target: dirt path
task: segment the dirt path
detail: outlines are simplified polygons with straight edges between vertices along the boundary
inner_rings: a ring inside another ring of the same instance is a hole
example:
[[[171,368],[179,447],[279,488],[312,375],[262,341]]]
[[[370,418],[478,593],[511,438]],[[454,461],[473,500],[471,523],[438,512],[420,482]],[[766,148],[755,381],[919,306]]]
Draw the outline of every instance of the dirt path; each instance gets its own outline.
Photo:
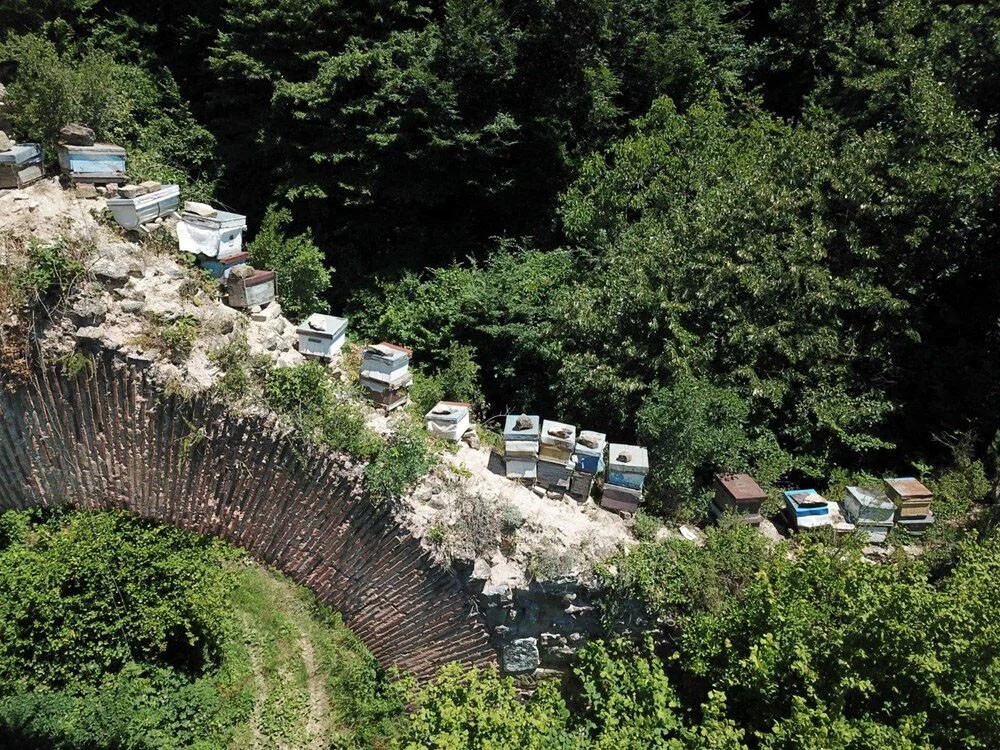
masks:
[[[300,638],[300,647],[308,678],[309,706],[309,714],[307,729],[309,746],[311,750],[323,750],[327,746],[325,740],[328,728],[328,718],[330,711],[330,704],[324,683],[323,676],[320,672],[316,659],[313,644],[307,633],[303,631]]]

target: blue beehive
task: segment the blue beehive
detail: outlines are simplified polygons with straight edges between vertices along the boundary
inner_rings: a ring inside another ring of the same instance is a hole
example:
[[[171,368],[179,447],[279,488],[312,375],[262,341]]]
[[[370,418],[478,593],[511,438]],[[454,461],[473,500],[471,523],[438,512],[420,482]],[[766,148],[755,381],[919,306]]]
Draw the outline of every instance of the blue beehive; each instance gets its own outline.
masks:
[[[647,449],[641,447],[621,444],[610,444],[608,451],[608,482],[614,485],[641,491],[647,474],[649,470],[649,462]]]
[[[91,146],[60,144],[58,148],[58,156],[60,167],[64,174],[74,182],[113,183],[126,181],[126,153],[124,148],[110,144],[95,144]]]
[[[584,430],[579,433],[574,451],[576,458],[576,471],[592,474],[597,474],[604,470],[604,455],[606,444],[606,435],[594,431]]]

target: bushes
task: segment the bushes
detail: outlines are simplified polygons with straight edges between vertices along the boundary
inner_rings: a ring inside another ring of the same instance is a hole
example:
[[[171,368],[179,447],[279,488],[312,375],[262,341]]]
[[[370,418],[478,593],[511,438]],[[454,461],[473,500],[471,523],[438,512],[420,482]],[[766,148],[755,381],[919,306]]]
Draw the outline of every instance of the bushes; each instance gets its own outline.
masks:
[[[365,427],[364,415],[353,404],[340,400],[334,392],[327,370],[318,363],[308,362],[294,367],[274,368],[268,372],[264,382],[264,395],[268,406],[289,419],[309,439],[331,450],[349,452],[361,458],[370,458],[378,451],[379,439]]]
[[[734,519],[724,521],[723,526],[707,528],[705,547],[698,547],[683,539],[671,538],[656,543],[644,542],[629,552],[610,559],[597,570],[599,578],[606,589],[602,617],[611,629],[621,623],[640,624],[646,629],[658,630],[664,625],[676,625],[682,617],[694,612],[712,611],[722,606],[750,582],[768,559],[767,542],[755,529]],[[632,622],[637,613],[641,619],[640,623]]]
[[[144,327],[140,342],[143,346],[153,349],[168,357],[170,361],[176,364],[182,363],[190,356],[198,336],[199,325],[196,319],[188,315],[183,315],[171,320],[155,314],[150,314]]]
[[[195,676],[213,663],[223,624],[223,588],[221,572],[214,566],[222,553],[213,543],[186,533],[114,514],[75,514],[64,522],[60,515],[6,513],[3,517],[3,547],[0,553],[0,687],[7,689],[59,688],[81,680],[95,685],[105,673],[115,673],[132,660],[175,666]]]
[[[272,205],[268,207],[259,231],[247,248],[254,266],[275,271],[278,279],[277,292],[284,311],[290,319],[302,319],[312,313],[328,311],[327,303],[321,298],[329,287],[332,270],[326,267],[324,256],[313,242],[309,231],[292,237],[286,237],[285,231],[292,218],[288,210]]]
[[[439,357],[444,363],[439,369],[427,368],[415,373],[413,386],[410,391],[410,397],[418,414],[422,416],[428,412],[440,401],[445,400],[471,403],[473,410],[482,408],[484,400],[478,384],[480,368],[476,361],[474,349],[453,342]]]
[[[384,498],[399,496],[432,467],[435,461],[425,434],[416,425],[402,425],[380,450],[370,464],[366,467],[365,476],[368,487],[375,497]]]
[[[0,59],[18,59],[17,74],[8,87],[8,106],[18,139],[42,142],[49,162],[54,163],[59,129],[68,122],[81,122],[93,128],[98,138],[129,147],[129,176],[136,180],[151,179],[181,183],[187,197],[203,199],[209,197],[215,185],[211,162],[215,139],[194,121],[173,80],[162,70],[154,74],[138,66],[120,63],[110,53],[84,46],[78,51],[61,51],[51,42],[37,34],[9,35],[0,41]]]

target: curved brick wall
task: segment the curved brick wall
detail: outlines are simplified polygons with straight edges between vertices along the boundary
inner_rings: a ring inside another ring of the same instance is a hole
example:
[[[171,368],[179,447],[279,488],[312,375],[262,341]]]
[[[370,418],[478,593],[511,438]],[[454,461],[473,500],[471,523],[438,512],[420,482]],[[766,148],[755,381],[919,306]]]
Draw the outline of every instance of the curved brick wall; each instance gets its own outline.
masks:
[[[0,509],[72,504],[84,507],[120,509],[202,534],[211,534],[241,547],[260,560],[281,569],[343,615],[346,622],[385,666],[396,665],[426,680],[442,663],[458,660],[471,665],[496,662],[482,623],[456,579],[434,566],[416,540],[394,521],[390,512],[363,498],[360,469],[344,458],[317,454],[294,442],[265,419],[228,417],[222,407],[207,400],[164,397],[145,376],[108,356],[98,361],[96,374],[70,381],[49,370],[15,392],[0,387]]]

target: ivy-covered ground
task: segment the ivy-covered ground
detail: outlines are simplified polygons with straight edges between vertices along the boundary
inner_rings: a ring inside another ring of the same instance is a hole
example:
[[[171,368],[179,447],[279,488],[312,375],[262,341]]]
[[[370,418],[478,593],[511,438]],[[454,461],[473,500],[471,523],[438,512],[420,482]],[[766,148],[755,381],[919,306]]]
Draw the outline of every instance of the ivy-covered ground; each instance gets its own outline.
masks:
[[[391,732],[381,724],[402,711],[401,684],[389,689],[370,654],[334,614],[315,600],[311,593],[221,543],[113,512],[8,512],[0,517],[0,747],[120,748],[316,748],[370,746]]]

